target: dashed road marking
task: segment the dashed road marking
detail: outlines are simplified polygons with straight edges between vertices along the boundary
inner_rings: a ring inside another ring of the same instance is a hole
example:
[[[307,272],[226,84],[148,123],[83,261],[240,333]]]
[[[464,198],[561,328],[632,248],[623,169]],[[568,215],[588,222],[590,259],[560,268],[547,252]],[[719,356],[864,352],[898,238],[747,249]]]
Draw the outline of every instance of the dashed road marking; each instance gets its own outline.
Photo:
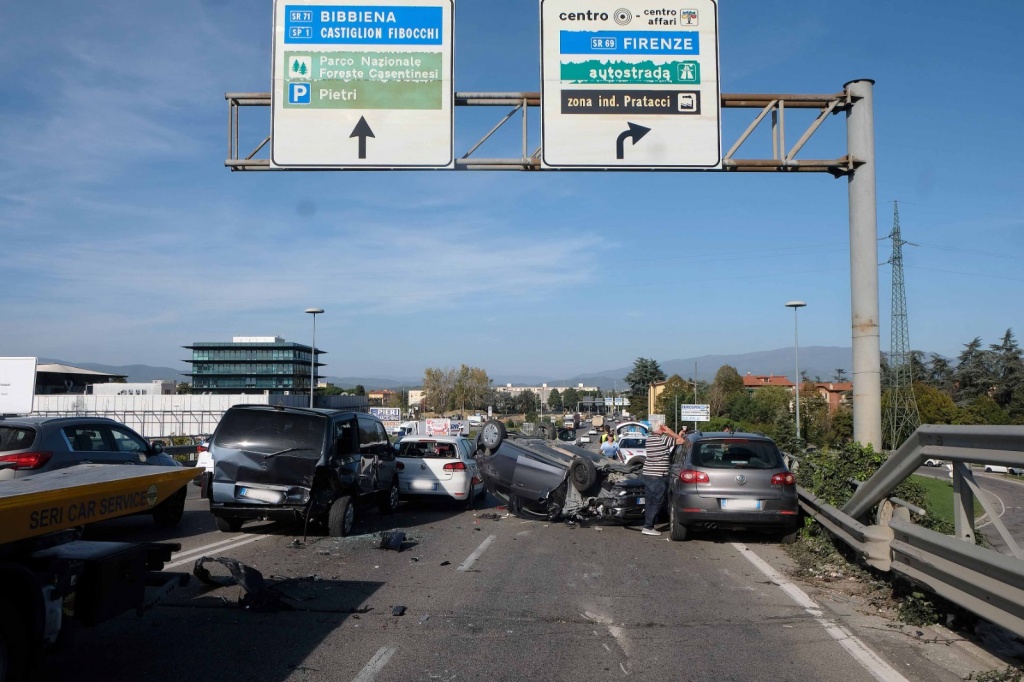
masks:
[[[457,570],[462,571],[467,571],[483,553],[494,541],[496,539],[496,535],[490,535],[480,545],[463,563],[459,565]]]
[[[386,645],[380,648],[363,669],[353,678],[353,682],[372,682],[397,651],[397,646]]]

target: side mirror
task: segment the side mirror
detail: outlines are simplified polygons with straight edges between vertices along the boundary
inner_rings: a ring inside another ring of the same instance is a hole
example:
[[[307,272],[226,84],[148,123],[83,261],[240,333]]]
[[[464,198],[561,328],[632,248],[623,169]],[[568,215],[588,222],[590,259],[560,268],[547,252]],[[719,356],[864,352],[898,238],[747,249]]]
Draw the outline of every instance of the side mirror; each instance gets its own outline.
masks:
[[[164,446],[161,441],[157,441],[152,443],[150,447],[150,452],[155,455],[161,454],[164,450]]]

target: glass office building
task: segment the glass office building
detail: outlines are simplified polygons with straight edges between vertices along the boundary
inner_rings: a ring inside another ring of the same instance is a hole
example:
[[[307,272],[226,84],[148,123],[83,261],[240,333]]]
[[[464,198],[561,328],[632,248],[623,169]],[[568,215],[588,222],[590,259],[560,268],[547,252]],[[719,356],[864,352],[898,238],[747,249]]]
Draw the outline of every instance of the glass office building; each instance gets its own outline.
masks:
[[[325,365],[318,360],[324,351],[301,344],[289,342],[276,337],[234,337],[231,342],[197,342],[184,348],[192,351],[191,371],[188,375],[191,379],[193,393],[232,394],[262,394],[309,393],[312,369],[314,386],[319,374],[319,368]],[[315,352],[316,362],[311,361]]]

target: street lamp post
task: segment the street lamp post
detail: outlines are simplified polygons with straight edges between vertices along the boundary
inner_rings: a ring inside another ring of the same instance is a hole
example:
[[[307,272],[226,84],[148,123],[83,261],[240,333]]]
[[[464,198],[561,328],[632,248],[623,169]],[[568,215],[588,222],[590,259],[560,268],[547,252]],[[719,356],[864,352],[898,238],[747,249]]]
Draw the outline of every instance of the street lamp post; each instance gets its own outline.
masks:
[[[800,377],[798,355],[798,335],[797,312],[798,309],[807,305],[804,301],[789,301],[784,306],[793,308],[794,312],[794,344],[795,366],[795,418],[796,438],[798,445],[801,439],[800,422]]]
[[[309,408],[314,407],[314,393],[316,382],[315,376],[316,374],[316,321],[316,314],[323,314],[324,310],[320,308],[306,308],[305,313],[313,315],[313,329],[311,353],[310,399]]]
[[[543,421],[544,411],[544,394],[548,384],[544,383],[541,390],[540,397],[540,415],[541,421]]]

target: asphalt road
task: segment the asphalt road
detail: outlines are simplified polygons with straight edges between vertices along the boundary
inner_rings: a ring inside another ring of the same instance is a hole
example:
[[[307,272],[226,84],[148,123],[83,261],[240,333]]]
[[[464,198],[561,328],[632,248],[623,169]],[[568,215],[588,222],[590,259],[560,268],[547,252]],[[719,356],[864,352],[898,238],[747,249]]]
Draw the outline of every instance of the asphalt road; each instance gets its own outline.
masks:
[[[1024,482],[1023,477],[988,473],[974,469],[974,479],[985,493],[990,506],[994,508],[997,517],[1002,523],[1018,546],[1024,548]],[[982,533],[993,549],[1008,555],[1012,553],[992,521],[990,514],[977,519],[976,530]],[[944,467],[921,467],[917,473],[921,475],[944,479],[948,479],[948,470]]]
[[[243,533],[217,533],[205,504],[191,485],[186,514],[178,533],[159,533],[147,517],[119,519],[91,527],[90,539],[177,540],[184,546],[168,568],[188,572],[197,556],[230,556],[258,569],[266,577],[300,578],[284,585],[288,610],[239,609],[240,588],[210,588],[193,580],[140,619],[132,613],[78,633],[72,649],[45,658],[42,680],[237,680],[596,680],[638,678],[646,680],[946,680],[961,679],[880,625],[860,630],[860,640],[850,637],[853,621],[811,602],[782,577],[757,567],[784,564],[782,549],[758,536],[714,535],[684,543],[643,536],[636,530],[613,525],[588,527],[519,520],[492,505],[471,512],[436,505],[404,503],[398,515],[386,518],[369,509],[357,520],[357,535],[347,538],[311,537],[301,542],[301,529],[277,524],[246,526]],[[379,531],[398,528],[409,534],[402,552],[379,550]],[[892,672],[878,678],[857,661],[874,659]],[[391,615],[395,606],[406,607],[402,616]]]

